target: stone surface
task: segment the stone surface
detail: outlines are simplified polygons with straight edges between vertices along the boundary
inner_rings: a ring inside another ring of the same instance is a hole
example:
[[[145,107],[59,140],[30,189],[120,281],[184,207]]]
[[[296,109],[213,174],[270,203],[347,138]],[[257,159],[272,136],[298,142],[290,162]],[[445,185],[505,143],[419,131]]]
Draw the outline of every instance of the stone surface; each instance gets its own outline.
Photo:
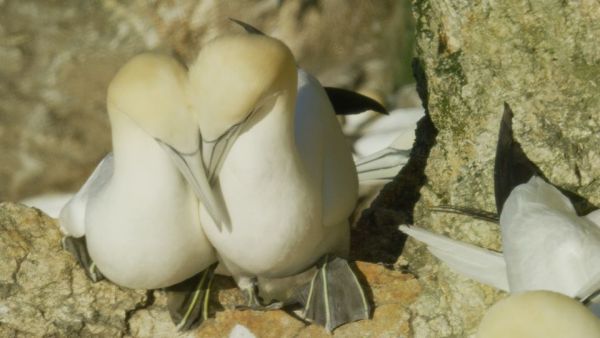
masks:
[[[129,331],[128,324],[129,316],[139,307],[143,307],[148,298],[145,291],[125,290],[105,281],[94,284],[90,283],[83,272],[67,252],[62,250],[60,245],[61,235],[54,221],[35,210],[18,205],[7,203],[0,203],[0,337],[77,336],[120,336]]]
[[[215,281],[210,306],[211,318],[198,329],[184,333],[177,333],[167,312],[165,293],[158,290],[148,291],[123,289],[107,281],[92,284],[71,256],[60,247],[61,234],[55,221],[35,209],[3,202],[0,206],[0,336],[62,336],[161,337],[227,337],[235,325],[242,325],[258,337],[330,337],[320,326],[306,324],[292,315],[281,310],[264,312],[235,310],[236,305],[243,303],[243,296],[230,278],[218,276]],[[373,320],[351,323],[338,328],[334,333],[333,337],[410,337],[411,333],[409,305],[415,301],[421,289],[419,282],[410,274],[387,268],[380,264],[358,262],[357,266],[368,286],[367,291],[375,306]]]
[[[405,34],[411,25],[408,1],[381,0],[376,3],[359,0],[339,0],[317,1],[291,0],[232,1],[160,0],[123,2],[112,0],[91,1],[65,0],[56,1],[4,0],[0,2],[0,151],[0,200],[17,200],[44,192],[76,190],[110,148],[110,135],[104,100],[107,86],[117,69],[135,54],[149,50],[158,50],[173,54],[189,65],[205,41],[225,32],[241,32],[240,28],[226,20],[230,16],[251,23],[267,33],[283,39],[292,49],[300,65],[314,73],[326,84],[371,90],[386,96],[395,88],[408,81],[412,34]]]
[[[493,169],[498,130],[504,102],[509,104],[515,115],[513,122],[515,137],[531,160],[538,165],[553,184],[580,195],[588,202],[577,205],[582,213],[600,202],[600,98],[597,94],[600,65],[600,55],[595,38],[600,32],[600,4],[594,1],[536,2],[519,1],[483,2],[433,0],[419,0],[414,3],[417,31],[417,47],[416,72],[418,86],[432,122],[419,125],[416,153],[428,152],[424,174],[427,178],[419,190],[420,200],[415,204],[412,219],[417,224],[454,238],[492,249],[501,250],[498,226],[464,216],[430,212],[429,207],[444,204],[469,207],[495,212],[493,185]],[[464,337],[473,335],[485,309],[502,296],[498,292],[455,274],[431,256],[422,245],[409,240],[396,264],[406,264],[405,269],[417,276],[423,291],[410,308],[412,314],[411,323],[415,337]]]

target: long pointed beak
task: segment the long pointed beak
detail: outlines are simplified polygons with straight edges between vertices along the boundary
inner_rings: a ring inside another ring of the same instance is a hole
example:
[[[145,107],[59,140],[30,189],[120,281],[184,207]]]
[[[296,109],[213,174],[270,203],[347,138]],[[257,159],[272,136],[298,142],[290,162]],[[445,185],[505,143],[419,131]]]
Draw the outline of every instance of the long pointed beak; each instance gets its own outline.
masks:
[[[199,151],[189,154],[183,154],[168,144],[162,141],[157,139],[162,148],[168,153],[174,163],[191,187],[195,194],[206,209],[219,228],[223,225],[230,229],[230,219],[223,203],[216,197],[209,181],[209,176],[203,164],[201,152]]]
[[[208,168],[208,179],[211,184],[214,184],[224,161],[232,145],[234,144],[238,137],[245,121],[233,126],[218,138],[211,141],[202,140],[202,154],[205,167]]]

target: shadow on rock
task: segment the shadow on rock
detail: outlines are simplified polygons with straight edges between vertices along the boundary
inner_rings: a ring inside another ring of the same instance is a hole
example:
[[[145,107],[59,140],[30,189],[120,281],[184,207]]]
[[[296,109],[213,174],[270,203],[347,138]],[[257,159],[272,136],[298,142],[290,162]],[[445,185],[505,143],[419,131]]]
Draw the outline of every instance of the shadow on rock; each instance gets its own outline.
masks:
[[[369,208],[363,212],[357,224],[356,228],[352,230],[351,255],[352,259],[377,263],[394,264],[402,251],[406,237],[398,229],[398,224],[411,224],[413,220],[413,209],[420,196],[420,190],[426,182],[425,168],[430,151],[434,144],[438,132],[432,122],[427,111],[428,103],[428,94],[426,77],[419,60],[415,59],[413,63],[413,72],[417,82],[417,89],[427,114],[417,123],[416,137],[409,162],[403,167],[394,180],[385,186]]]

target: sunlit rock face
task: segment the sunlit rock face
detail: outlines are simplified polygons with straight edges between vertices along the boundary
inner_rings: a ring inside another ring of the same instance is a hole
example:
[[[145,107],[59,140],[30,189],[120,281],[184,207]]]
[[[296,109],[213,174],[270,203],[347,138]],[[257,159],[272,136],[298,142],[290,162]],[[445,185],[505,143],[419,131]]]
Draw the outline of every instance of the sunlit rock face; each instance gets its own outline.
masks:
[[[491,249],[501,250],[498,225],[462,216],[430,212],[427,207],[443,204],[468,207],[495,212],[493,174],[497,138],[504,102],[508,103],[514,113],[513,126],[515,137],[528,157],[538,166],[553,184],[582,196],[588,202],[576,205],[582,213],[600,205],[600,97],[597,90],[600,79],[600,55],[595,38],[600,32],[600,4],[592,1],[552,3],[537,3],[513,1],[475,3],[468,1],[422,0],[414,3],[417,32],[417,66],[418,84],[437,134],[427,160],[425,171],[427,182],[420,191],[421,197],[415,208],[415,223],[451,237]],[[453,273],[426,252],[423,245],[409,240],[402,257],[422,283],[423,292],[412,307],[414,316],[412,323],[416,337],[436,337],[465,336],[475,333],[478,324],[487,307],[498,299],[495,291]]]
[[[205,42],[220,34],[228,32],[242,32],[241,28],[229,21],[228,16],[251,23],[266,33],[284,40],[292,49],[300,65],[314,73],[326,84],[374,91],[385,97],[398,85],[410,80],[411,35],[405,33],[410,25],[410,11],[406,1],[381,0],[376,3],[359,0],[306,1],[302,0],[225,1],[165,0],[126,3],[109,0],[87,2],[75,1],[40,1],[2,0],[0,6],[0,154],[0,200],[15,200],[49,191],[72,191],[79,187],[105,153],[110,150],[110,131],[104,102],[108,83],[119,67],[134,55],[147,50],[158,50],[175,55],[188,65]]]
[[[121,336],[128,331],[128,321],[135,309],[143,307],[149,299],[145,290],[126,290],[107,282],[92,284],[74,260],[60,245],[61,235],[54,221],[36,210],[19,205],[8,203],[0,203],[0,336],[6,337],[17,336]]]

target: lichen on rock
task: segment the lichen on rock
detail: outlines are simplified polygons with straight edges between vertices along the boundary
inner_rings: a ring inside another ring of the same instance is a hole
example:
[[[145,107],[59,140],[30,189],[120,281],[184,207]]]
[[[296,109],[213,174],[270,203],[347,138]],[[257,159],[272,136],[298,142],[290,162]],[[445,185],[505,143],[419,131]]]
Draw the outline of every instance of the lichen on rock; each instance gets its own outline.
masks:
[[[424,103],[437,134],[425,168],[427,182],[420,190],[421,197],[414,210],[414,222],[441,234],[493,250],[501,250],[498,225],[463,216],[432,212],[429,207],[446,204],[495,212],[493,172],[497,138],[504,102],[508,103],[514,113],[513,124],[515,138],[530,158],[553,184],[583,197],[584,202],[577,206],[582,213],[600,204],[600,98],[597,87],[600,71],[600,55],[595,38],[600,32],[600,4],[591,1],[571,2],[524,2],[520,1],[482,2],[435,0],[421,0],[413,2],[417,28],[417,54],[416,58],[418,87],[425,91]],[[411,308],[414,315],[412,322],[416,337],[460,337],[472,335],[486,309],[502,296],[499,292],[458,275],[432,257],[421,244],[409,240],[400,259],[409,262],[408,270],[419,276],[423,291]]]
[[[127,323],[128,313],[146,301],[147,295],[145,291],[123,289],[106,281],[92,284],[74,260],[61,246],[61,234],[55,222],[37,210],[10,203],[1,203],[0,208],[0,336],[7,337],[16,335],[31,336],[88,336],[92,335],[113,336],[120,336],[128,330]]]

